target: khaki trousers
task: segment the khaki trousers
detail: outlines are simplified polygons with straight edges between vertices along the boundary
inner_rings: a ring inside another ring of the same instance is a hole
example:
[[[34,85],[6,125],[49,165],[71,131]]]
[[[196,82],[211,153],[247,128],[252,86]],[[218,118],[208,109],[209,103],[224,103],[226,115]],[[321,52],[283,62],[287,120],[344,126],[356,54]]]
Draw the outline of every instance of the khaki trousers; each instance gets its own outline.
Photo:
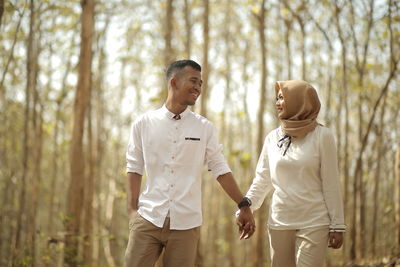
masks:
[[[324,265],[326,250],[328,245],[329,229],[328,225],[321,227],[315,227],[297,230],[277,230],[269,229],[270,248],[271,258],[271,267],[321,267]]]
[[[164,247],[163,266],[166,267],[190,267],[195,266],[197,248],[200,232],[200,227],[187,230],[170,230],[170,222],[169,217],[167,217],[162,228],[157,227],[137,214],[130,224],[130,231],[128,244],[125,255],[125,267],[154,267]]]

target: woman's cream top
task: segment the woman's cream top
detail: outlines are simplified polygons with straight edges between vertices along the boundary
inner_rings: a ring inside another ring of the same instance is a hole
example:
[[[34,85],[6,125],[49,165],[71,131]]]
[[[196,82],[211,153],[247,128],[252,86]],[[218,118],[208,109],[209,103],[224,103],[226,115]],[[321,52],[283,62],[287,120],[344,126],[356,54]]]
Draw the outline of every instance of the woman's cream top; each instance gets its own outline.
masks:
[[[252,209],[258,209],[268,194],[273,191],[269,213],[268,226],[273,229],[300,229],[319,226],[329,226],[332,231],[345,231],[343,204],[339,177],[336,146],[332,132],[328,128],[319,125],[302,139],[293,139],[285,155],[282,154],[288,144],[278,147],[278,142],[284,135],[280,127],[270,132],[265,139],[262,151],[256,169],[256,175],[250,188],[246,195],[253,202]]]

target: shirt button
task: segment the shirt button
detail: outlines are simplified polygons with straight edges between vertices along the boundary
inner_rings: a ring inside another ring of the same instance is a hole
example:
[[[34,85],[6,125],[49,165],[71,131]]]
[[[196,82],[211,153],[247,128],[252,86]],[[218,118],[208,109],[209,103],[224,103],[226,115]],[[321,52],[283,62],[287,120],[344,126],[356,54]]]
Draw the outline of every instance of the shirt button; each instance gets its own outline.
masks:
[[[173,187],[175,186],[171,184],[170,186]]]
[[[172,171],[171,169],[171,173],[174,173],[173,169]]]
[[[175,141],[174,139],[173,143],[177,143],[176,139]]]
[[[174,155],[173,157],[172,155],[172,159],[175,159]]]

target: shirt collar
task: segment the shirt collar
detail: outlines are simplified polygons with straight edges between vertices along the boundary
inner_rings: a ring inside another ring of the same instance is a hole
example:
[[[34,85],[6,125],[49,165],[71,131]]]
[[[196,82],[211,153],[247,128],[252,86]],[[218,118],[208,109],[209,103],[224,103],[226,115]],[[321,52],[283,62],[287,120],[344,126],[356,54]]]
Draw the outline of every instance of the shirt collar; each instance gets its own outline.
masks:
[[[167,109],[165,104],[164,104],[161,109],[163,114],[169,118],[169,119],[174,120],[173,117],[177,114],[175,114],[171,112]],[[187,116],[190,112],[190,111],[187,107],[183,112],[179,114],[181,118],[182,119]]]

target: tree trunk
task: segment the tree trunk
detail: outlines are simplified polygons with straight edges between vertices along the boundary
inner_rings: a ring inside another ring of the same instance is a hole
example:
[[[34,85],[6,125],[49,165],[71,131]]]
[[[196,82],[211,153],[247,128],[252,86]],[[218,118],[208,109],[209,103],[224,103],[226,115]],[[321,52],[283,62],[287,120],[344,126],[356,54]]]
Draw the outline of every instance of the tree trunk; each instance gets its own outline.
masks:
[[[317,28],[322,34],[327,44],[328,48],[328,75],[327,73],[328,77],[326,88],[327,91],[326,96],[327,94],[325,105],[325,112],[324,117],[325,125],[330,128],[330,115],[332,100],[332,83],[334,71],[331,62],[333,62],[333,48],[332,41],[327,30],[323,28],[319,22],[314,18],[312,13],[307,9],[306,8],[307,15],[315,25]],[[346,191],[345,194],[345,198],[344,203],[346,203]]]
[[[61,86],[62,90],[57,98],[56,103],[57,105],[55,117],[55,124],[54,128],[53,145],[52,172],[50,186],[50,193],[48,223],[48,232],[51,237],[54,235],[53,230],[54,225],[53,221],[54,217],[54,198],[57,193],[57,177],[59,173],[58,163],[59,157],[59,148],[58,144],[59,140],[59,132],[60,128],[59,124],[61,119],[61,114],[64,101],[67,95],[67,78],[70,72],[71,68],[71,59],[70,61],[71,56],[69,56],[66,65],[66,69],[64,73]]]
[[[84,263],[88,266],[92,266],[93,254],[93,209],[94,187],[94,177],[96,177],[96,172],[94,167],[96,159],[96,155],[95,148],[93,144],[92,110],[92,102],[90,98],[89,102],[88,113],[88,130],[87,139],[88,145],[86,162],[89,167],[89,170],[87,174],[86,181],[84,189],[85,192],[84,197],[84,242],[83,257]]]
[[[340,99],[338,107],[338,113],[336,122],[338,150],[340,152],[343,148],[344,159],[340,161],[340,154],[339,157],[339,169],[343,169],[344,176],[345,196],[346,198],[347,187],[351,186],[350,185],[349,176],[349,161],[348,154],[349,127],[348,118],[349,114],[348,109],[348,100],[347,77],[347,49],[345,40],[342,29],[340,24],[340,20],[339,16],[341,11],[337,1],[335,1],[334,11],[336,27],[338,33],[341,46],[341,55],[342,71],[341,73],[342,77],[340,95]],[[355,250],[357,242],[357,227],[354,226],[357,224],[356,218],[358,204],[357,206],[358,195],[359,197],[357,182],[359,181],[354,177],[353,188],[353,203],[351,226],[350,232],[351,236],[351,240],[350,255],[351,260],[355,260],[356,256]],[[344,106],[345,115],[344,144],[342,149],[341,134],[341,126],[340,119],[342,115],[343,104]]]
[[[79,239],[81,222],[81,217],[83,206],[83,199],[85,175],[83,144],[84,122],[87,108],[89,101],[91,81],[92,49],[92,42],[94,27],[94,10],[95,0],[87,0],[81,2],[82,6],[81,25],[82,25],[81,36],[81,42],[78,71],[78,81],[75,99],[72,138],[71,144],[70,163],[71,179],[68,191],[67,202],[67,217],[65,222],[66,228],[66,244],[64,261],[71,266],[77,266],[79,261]]]
[[[258,21],[258,31],[260,44],[261,64],[261,80],[259,107],[257,118],[258,129],[257,136],[257,155],[260,156],[263,145],[264,137],[264,116],[267,96],[266,91],[267,69],[267,52],[266,47],[265,22],[266,14],[265,4],[265,0],[262,0],[260,7],[260,13],[257,17]],[[264,264],[265,246],[265,234],[262,230],[265,224],[266,219],[266,215],[263,208],[259,209],[257,221],[256,225],[260,230],[256,232],[256,243],[255,254],[258,255],[253,258],[253,267],[261,266]]]
[[[94,161],[95,183],[94,188],[95,192],[94,194],[97,205],[95,212],[95,221],[93,231],[99,237],[102,235],[103,227],[103,206],[101,198],[102,192],[103,173],[106,169],[103,170],[102,166],[104,151],[104,141],[103,136],[105,131],[103,123],[104,123],[104,111],[105,101],[103,95],[105,83],[104,77],[106,76],[107,56],[106,52],[107,34],[111,17],[107,17],[104,27],[99,33],[99,35],[97,47],[100,47],[99,52],[96,75],[94,81],[94,90],[91,98],[95,99],[93,106],[95,109],[96,116],[92,118],[96,120],[95,127],[95,137],[94,150],[95,156]],[[100,266],[104,259],[100,256],[102,245],[102,240],[101,238],[97,238],[93,245],[93,257],[94,261],[92,266]],[[123,78],[125,74],[125,60],[123,60],[121,67],[121,91],[118,103],[122,103],[122,96],[125,91],[126,86]]]
[[[230,0],[226,1],[226,11],[224,21],[225,28],[223,33],[224,37],[224,41],[226,45],[225,56],[224,56],[226,71],[224,74],[224,78],[226,86],[225,91],[225,95],[223,103],[223,109],[221,121],[222,125],[221,138],[225,144],[224,148],[228,153],[228,162],[230,162],[229,157],[233,150],[233,144],[232,131],[229,126],[233,124],[231,119],[232,109],[232,55],[233,51],[232,46],[232,37],[231,33],[232,23],[232,4]],[[232,224],[229,219],[231,216],[231,212],[229,208],[232,204],[224,198],[223,201],[224,216],[227,221],[227,225],[225,225],[224,232],[227,249],[227,253],[226,253],[228,265],[234,267],[236,266],[234,256],[232,228]]]
[[[104,253],[106,258],[107,265],[111,267],[115,267],[117,266],[111,252],[110,237],[110,233],[108,229],[112,228],[111,227],[113,211],[114,202],[116,191],[116,185],[114,180],[110,178],[108,187],[109,189],[105,205],[105,220],[103,228],[102,238],[103,244]]]
[[[295,18],[300,26],[302,40],[300,42],[301,49],[302,75],[302,79],[306,81],[307,79],[307,71],[306,65],[307,67],[306,58],[306,42],[305,21],[300,14],[305,10],[307,9],[305,1],[301,1],[300,5],[294,10],[291,8],[287,0],[283,1],[283,3],[286,9],[287,8],[290,12],[291,16]],[[289,42],[289,38],[290,30],[292,22],[292,19],[285,19],[285,26],[286,24],[285,30],[286,30],[285,34],[285,38],[286,48],[288,52],[288,67],[291,67],[291,56]],[[289,73],[291,77],[291,70],[289,70]],[[290,77],[287,78],[290,79]]]
[[[185,29],[185,33],[186,31],[185,38],[185,50],[186,58],[189,59],[191,58],[191,53],[192,33],[192,27],[190,5],[189,0],[184,0],[184,9]]]
[[[366,33],[365,42],[363,46],[363,50],[362,59],[360,60],[358,49],[358,41],[354,27],[355,23],[355,15],[353,1],[350,1],[351,21],[351,30],[355,55],[356,68],[358,73],[358,85],[361,90],[364,86],[364,80],[363,80],[366,67],[368,50],[371,32],[373,24],[374,0],[370,0],[368,14],[366,14],[367,20],[367,28]],[[360,169],[361,177],[355,177],[358,181],[360,192],[360,255],[362,259],[366,253],[366,211],[367,213],[365,202],[366,204],[366,191],[364,183],[362,178],[363,170],[363,165],[361,161]],[[359,116],[359,142],[362,143],[363,130],[364,122],[362,109],[364,100],[364,94],[362,90],[359,94],[358,114]]]
[[[380,203],[379,199],[380,181],[382,176],[381,173],[381,166],[384,150],[384,146],[382,145],[382,141],[384,130],[384,120],[386,108],[386,103],[387,95],[385,95],[383,102],[379,124],[379,129],[377,129],[376,140],[377,144],[376,149],[377,153],[376,158],[377,165],[374,179],[373,196],[373,210],[372,231],[371,243],[372,247],[372,256],[377,259],[376,254],[377,242],[376,238],[379,228],[377,224],[379,222],[375,218],[379,218],[378,214],[379,208],[379,203]]]
[[[209,93],[208,83],[209,69],[208,54],[209,56],[209,11],[210,13],[209,6],[209,0],[204,0],[203,2],[204,6],[203,21],[203,36],[204,40],[203,49],[202,75],[203,82],[202,86],[202,90],[200,113],[202,115],[207,118],[207,105]]]
[[[29,213],[29,221],[27,235],[27,244],[30,244],[29,254],[32,258],[32,266],[36,266],[36,250],[37,220],[37,216],[39,204],[40,187],[41,179],[41,165],[42,159],[43,137],[43,107],[41,103],[38,103],[39,107],[39,111],[37,116],[38,120],[34,127],[35,141],[33,147],[32,156],[34,160],[33,171],[32,169],[31,207]]]
[[[290,36],[291,30],[292,20],[286,19],[284,19],[285,29],[285,36],[284,41],[285,39],[285,44],[287,56],[287,64],[286,68],[288,72],[286,77],[288,80],[292,79],[292,57],[290,45]]]
[[[172,38],[174,31],[173,23],[174,15],[174,11],[173,0],[167,0],[165,13],[164,30],[163,28],[164,34],[164,44],[165,42],[163,54],[164,52],[164,68],[166,68],[173,62],[175,58],[175,54],[174,50],[172,46]],[[165,85],[161,92],[160,93],[160,102],[164,102],[167,96],[167,83],[163,82]],[[165,75],[163,75],[161,80],[165,82]]]
[[[10,53],[3,71],[2,74],[0,82],[0,107],[5,105],[6,103],[6,89],[4,86],[5,77],[8,71],[10,64],[14,58],[14,54],[15,46],[17,42],[19,31],[23,17],[25,13],[25,8],[24,8],[22,13],[19,13],[19,17],[14,36],[12,45],[10,51]],[[28,43],[29,41],[29,36],[28,38]],[[5,0],[0,0],[0,1],[4,1]]]
[[[34,1],[30,0],[30,24],[27,45],[27,62],[26,66],[27,76],[27,80],[25,94],[24,130],[23,139],[22,171],[21,184],[21,190],[19,194],[19,207],[18,211],[16,231],[13,248],[13,255],[14,261],[18,254],[20,254],[24,247],[21,243],[21,237],[24,230],[26,215],[26,195],[27,197],[26,179],[29,174],[30,163],[31,155],[30,157],[31,149],[31,116],[32,112],[31,95],[36,85],[35,64],[34,38],[35,16],[35,10]]]
[[[396,191],[395,198],[395,212],[397,235],[397,253],[400,249],[400,144],[399,142],[396,154],[395,165],[395,187]]]
[[[4,0],[0,0],[0,29],[2,24],[2,19],[4,11]]]
[[[209,42],[209,0],[202,1],[204,6],[203,17],[203,47],[202,54],[203,52],[202,71],[202,78],[203,82],[202,87],[202,92],[200,100],[200,114],[205,117],[207,117],[208,84],[209,64],[208,65]],[[200,235],[200,237],[198,245],[196,263],[195,267],[200,267],[204,265],[204,259],[203,255],[208,255],[209,248],[214,246],[210,245],[203,246],[202,237],[204,235]],[[206,233],[206,237],[209,237],[209,234],[211,231],[208,226],[202,226],[205,227],[204,232]],[[207,195],[208,191],[205,188],[205,183],[202,183],[202,193]],[[211,240],[207,238],[206,240]]]
[[[250,155],[254,155],[253,150],[254,146],[252,140],[253,135],[252,132],[252,125],[249,112],[247,100],[248,94],[248,87],[249,77],[248,70],[249,54],[251,53],[250,48],[250,43],[251,42],[247,41],[245,50],[243,52],[242,74],[242,78],[244,89],[244,91],[242,99],[244,116],[244,122],[245,128],[241,127],[242,131],[244,132],[240,135],[245,137],[246,146],[247,151]],[[247,175],[243,177],[249,177],[249,175]],[[253,169],[250,166],[249,167],[249,169]],[[247,183],[246,186],[248,185]]]
[[[307,81],[307,72],[306,53],[306,37],[305,26],[303,21],[301,17],[298,14],[297,18],[298,22],[299,23],[302,35],[301,48],[302,69],[302,79],[305,81]]]
[[[167,0],[166,15],[166,19],[165,24],[166,26],[164,30],[165,34],[165,49],[164,53],[165,59],[165,66],[167,66],[174,60],[174,56],[172,45],[173,25],[173,15],[174,9],[173,4],[173,0]]]

